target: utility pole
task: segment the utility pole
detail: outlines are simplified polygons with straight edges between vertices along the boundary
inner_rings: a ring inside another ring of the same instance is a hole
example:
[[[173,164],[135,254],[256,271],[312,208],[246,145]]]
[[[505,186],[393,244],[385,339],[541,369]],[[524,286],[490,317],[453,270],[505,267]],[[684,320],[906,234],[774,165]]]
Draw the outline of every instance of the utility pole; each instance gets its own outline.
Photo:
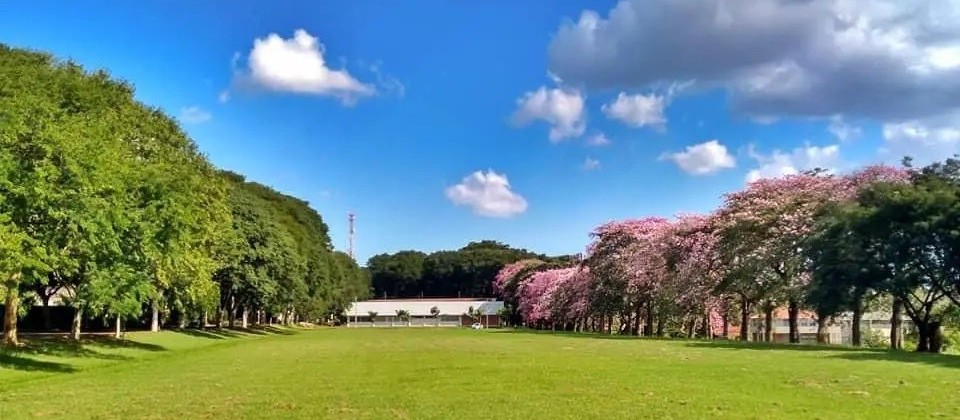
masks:
[[[348,233],[349,242],[348,249],[348,254],[351,258],[355,260],[354,248],[355,234],[355,214],[351,211],[348,215],[349,228]]]

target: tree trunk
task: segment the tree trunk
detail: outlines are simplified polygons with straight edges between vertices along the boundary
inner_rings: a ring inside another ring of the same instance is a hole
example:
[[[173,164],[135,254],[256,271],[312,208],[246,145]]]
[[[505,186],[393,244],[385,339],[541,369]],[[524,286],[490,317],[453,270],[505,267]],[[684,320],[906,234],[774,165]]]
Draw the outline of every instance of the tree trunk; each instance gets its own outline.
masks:
[[[768,342],[773,342],[773,315],[774,307],[772,303],[768,303],[764,308],[764,341],[770,343]]]
[[[852,326],[851,330],[852,340],[852,345],[858,347],[862,345],[862,334],[861,327],[863,311],[863,300],[862,296],[858,296],[855,300],[853,308]]]
[[[917,323],[917,325],[919,336],[917,348],[917,352],[939,353],[942,349],[943,340],[941,328],[941,323],[938,321],[933,321],[929,322]]]
[[[739,337],[740,341],[749,341],[749,332],[750,310],[750,304],[744,297],[741,301],[741,321]]]
[[[790,299],[788,306],[789,330],[789,342],[795,344],[800,343],[800,338],[798,321],[799,315],[799,303],[794,299]]]
[[[638,304],[634,316],[634,324],[632,330],[632,334],[636,336],[640,335],[642,312],[642,305]]]
[[[208,311],[204,310],[202,314],[202,317],[200,321],[200,325],[199,327],[201,330],[206,328],[208,321]]]
[[[902,349],[902,339],[901,335],[902,321],[902,301],[898,298],[894,297],[892,308],[890,338],[890,345],[891,349]]]
[[[243,307],[241,314],[241,328],[246,329],[248,328],[248,311],[246,307]]]
[[[115,337],[116,339],[120,339],[122,335],[121,332],[121,318],[118,314],[115,319]]]
[[[652,336],[654,332],[654,320],[653,307],[652,303],[648,302],[646,306],[647,306],[646,311],[646,316],[644,330],[644,336]]]
[[[726,307],[725,309],[724,307],[722,323],[723,335],[722,339],[728,339],[729,337],[729,318]]]
[[[49,304],[50,296],[46,294],[42,296],[42,310],[43,326],[45,331],[50,331],[54,329],[52,323],[51,314],[51,310]]]
[[[664,324],[664,318],[661,313],[657,318],[657,328],[656,335],[659,337],[663,337],[665,333]]]
[[[19,295],[19,284],[22,273],[17,273],[10,276],[5,283],[6,291],[4,321],[4,329],[3,344],[6,346],[19,346],[17,333]]]
[[[930,324],[925,322],[921,323],[917,323],[916,325],[919,334],[917,347],[916,352],[930,352]]]
[[[828,344],[829,338],[827,329],[828,317],[826,316],[818,316],[817,323],[817,344]]]
[[[943,343],[943,338],[941,328],[941,322],[937,321],[933,321],[928,325],[929,341],[929,346],[928,351],[931,353],[940,353],[942,349]]]
[[[76,305],[71,327],[71,338],[76,341],[80,340],[81,329],[83,314],[83,307],[79,305]]]
[[[709,339],[713,339],[713,330],[710,318],[710,314],[709,310],[705,310],[702,321],[702,327],[701,329],[703,338]]]
[[[151,332],[159,332],[160,328],[160,323],[158,303],[154,301],[151,306],[152,313],[151,324]]]

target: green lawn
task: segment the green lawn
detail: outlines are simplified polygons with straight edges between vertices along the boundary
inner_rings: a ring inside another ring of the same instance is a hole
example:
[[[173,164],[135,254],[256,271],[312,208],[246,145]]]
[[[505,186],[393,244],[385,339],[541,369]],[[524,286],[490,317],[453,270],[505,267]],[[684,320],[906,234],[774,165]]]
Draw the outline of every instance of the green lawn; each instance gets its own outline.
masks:
[[[955,356],[935,356],[786,346],[766,347],[717,342],[665,341],[459,329],[322,329],[291,332],[210,334],[192,333],[135,334],[123,345],[111,341],[86,344],[82,349],[56,342],[21,353],[0,355],[0,419],[43,417],[54,418],[397,418],[425,419],[514,418],[518,419],[645,418],[960,418],[960,360]]]

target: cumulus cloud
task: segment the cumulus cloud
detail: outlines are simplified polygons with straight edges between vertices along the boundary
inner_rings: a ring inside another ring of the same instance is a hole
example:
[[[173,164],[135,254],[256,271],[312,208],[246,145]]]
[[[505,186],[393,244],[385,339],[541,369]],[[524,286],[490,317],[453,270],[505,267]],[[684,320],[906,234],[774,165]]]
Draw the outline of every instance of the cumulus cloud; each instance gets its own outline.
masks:
[[[600,147],[609,145],[613,142],[603,133],[601,132],[591,136],[585,141],[588,146]]]
[[[516,124],[525,125],[537,120],[544,121],[550,125],[549,138],[552,142],[559,142],[567,138],[581,136],[586,128],[584,98],[580,92],[572,89],[541,87],[537,90],[524,93],[517,101],[517,108],[513,117]]]
[[[371,84],[361,82],[344,69],[334,69],[329,66],[324,56],[325,48],[318,38],[299,28],[294,33],[292,38],[286,39],[275,33],[254,40],[253,47],[247,57],[246,67],[238,73],[244,82],[267,90],[336,97],[346,105],[355,103],[358,99],[375,94],[377,89]],[[239,55],[235,55],[233,61],[235,66],[239,59]]]
[[[940,161],[960,152],[960,120],[947,120],[940,121],[924,121],[914,120],[897,123],[890,123],[882,125],[882,133],[885,143],[882,152],[893,160],[898,160],[906,155],[916,159],[918,164],[924,164],[933,161]]]
[[[764,178],[773,178],[801,173],[799,172],[818,168],[830,171],[835,170],[840,160],[839,151],[839,145],[830,145],[821,147],[815,146],[807,146],[795,148],[790,152],[783,152],[775,149],[771,154],[767,155],[756,152],[752,145],[748,150],[748,155],[758,163],[758,167],[748,172],[746,176],[746,182],[752,182]]]
[[[449,187],[445,191],[446,197],[456,205],[470,207],[474,214],[487,217],[507,218],[520,214],[526,211],[528,205],[526,200],[520,195],[512,191],[507,175],[490,170],[488,171],[477,171],[463,178],[460,183]]]
[[[577,20],[561,24],[548,47],[549,70],[570,85],[606,89],[643,89],[655,84],[694,79],[700,88],[725,88],[734,108],[748,115],[826,117],[834,115],[890,121],[904,121],[936,115],[960,108],[960,0],[765,0],[743,1],[715,0],[691,1],[653,0],[621,0],[609,12],[584,11]]]
[[[197,124],[212,120],[212,114],[198,106],[190,106],[188,107],[181,108],[179,118],[183,123],[192,124]]]
[[[684,171],[692,175],[705,175],[715,173],[724,169],[734,168],[736,164],[734,157],[729,153],[726,147],[714,139],[702,143],[686,147],[683,152],[668,153],[661,156],[661,160],[668,160],[672,161]]]
[[[582,165],[583,170],[588,171],[592,171],[599,170],[601,167],[600,161],[597,159],[589,157],[586,157]]]
[[[620,92],[614,101],[601,107],[602,112],[609,118],[618,120],[630,126],[639,127],[649,126],[662,127],[666,124],[666,119],[664,115],[664,110],[666,103],[666,97],[662,95],[651,94],[647,95],[637,94],[633,95],[629,95],[624,92]]]

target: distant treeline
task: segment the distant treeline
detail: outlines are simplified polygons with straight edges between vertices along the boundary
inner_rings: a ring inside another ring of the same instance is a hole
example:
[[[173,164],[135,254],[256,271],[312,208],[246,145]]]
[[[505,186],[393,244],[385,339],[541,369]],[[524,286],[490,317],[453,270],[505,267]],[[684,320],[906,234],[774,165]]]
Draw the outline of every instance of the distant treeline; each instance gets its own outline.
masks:
[[[371,257],[367,264],[375,297],[488,297],[493,296],[492,281],[498,272],[504,265],[521,260],[534,258],[546,261],[571,261],[571,256],[550,257],[511,247],[502,243],[490,240],[473,242],[458,250],[436,252],[429,254],[418,251],[401,251],[391,254],[382,254]]]

